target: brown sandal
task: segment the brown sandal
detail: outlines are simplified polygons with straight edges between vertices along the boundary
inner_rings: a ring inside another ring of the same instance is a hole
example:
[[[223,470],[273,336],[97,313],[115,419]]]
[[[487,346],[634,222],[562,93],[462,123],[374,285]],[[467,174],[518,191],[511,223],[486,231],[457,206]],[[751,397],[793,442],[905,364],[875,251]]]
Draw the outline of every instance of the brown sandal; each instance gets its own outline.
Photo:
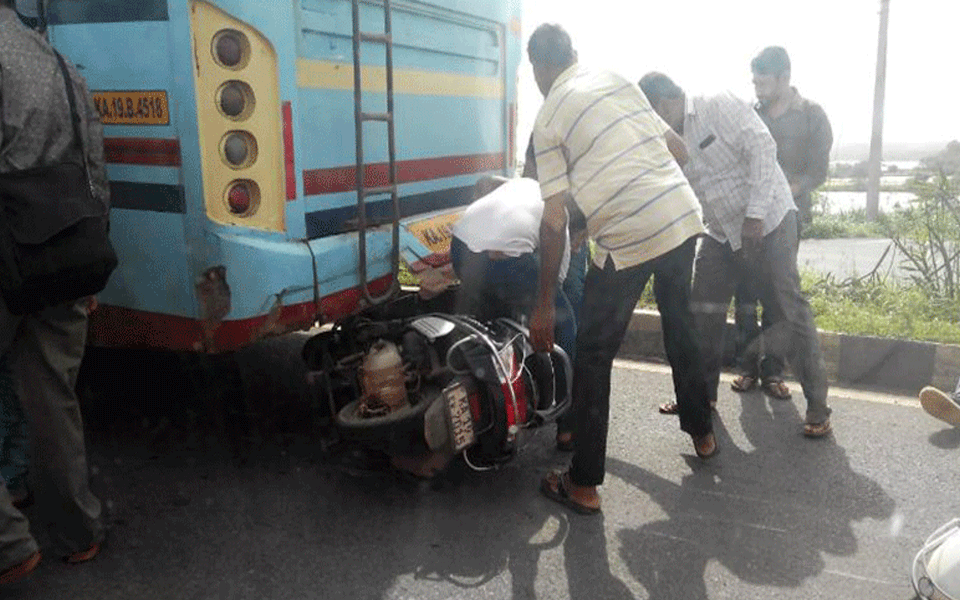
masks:
[[[704,460],[714,457],[720,450],[712,431],[700,437],[691,436],[694,444],[695,451],[698,457]]]
[[[673,402],[664,403],[659,405],[658,409],[661,414],[670,415],[675,415],[679,414],[679,408],[677,403]],[[710,401],[710,406],[711,410],[716,410],[717,402],[715,401]]]
[[[571,496],[567,486],[569,485],[569,473],[565,472],[552,472],[545,477],[541,482],[540,490],[543,495],[549,499],[559,503],[582,515],[595,515],[601,513],[601,508],[583,504],[576,500]]]
[[[740,375],[731,382],[731,389],[738,392],[747,392],[752,390],[757,387],[758,382],[758,378],[745,375]]]
[[[763,391],[768,395],[776,399],[785,400],[791,399],[792,395],[788,386],[784,382],[783,380],[768,380],[763,382],[762,387]]]
[[[829,418],[820,423],[804,423],[803,435],[810,438],[821,438],[831,434],[832,428]]]
[[[675,415],[679,413],[679,408],[677,403],[673,402],[667,402],[659,405],[658,409],[661,414],[670,415]]]

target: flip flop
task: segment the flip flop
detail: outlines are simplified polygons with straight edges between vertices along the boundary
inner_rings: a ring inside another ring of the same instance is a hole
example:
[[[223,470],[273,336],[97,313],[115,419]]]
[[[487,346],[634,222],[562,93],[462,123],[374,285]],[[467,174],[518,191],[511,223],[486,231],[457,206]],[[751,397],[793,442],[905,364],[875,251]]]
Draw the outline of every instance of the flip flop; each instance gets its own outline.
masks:
[[[658,409],[661,414],[670,415],[675,415],[679,413],[679,408],[677,403],[673,402],[664,403],[659,405]]]
[[[679,408],[677,403],[673,402],[664,403],[658,406],[658,410],[661,414],[670,415],[675,415],[679,414]],[[710,401],[710,406],[711,410],[716,410],[717,401]]]
[[[789,387],[781,380],[768,380],[762,383],[762,390],[768,395],[776,399],[785,400],[789,400],[792,396]]]
[[[745,375],[740,375],[731,382],[731,389],[738,392],[746,392],[750,391],[756,387],[758,383],[758,378]]]
[[[803,435],[810,438],[821,438],[831,434],[832,428],[829,418],[820,423],[804,423]]]
[[[541,482],[540,491],[547,498],[565,506],[577,513],[583,515],[595,515],[600,514],[601,510],[599,507],[592,507],[581,504],[575,500],[570,496],[565,484],[567,473],[554,472],[547,475]]]

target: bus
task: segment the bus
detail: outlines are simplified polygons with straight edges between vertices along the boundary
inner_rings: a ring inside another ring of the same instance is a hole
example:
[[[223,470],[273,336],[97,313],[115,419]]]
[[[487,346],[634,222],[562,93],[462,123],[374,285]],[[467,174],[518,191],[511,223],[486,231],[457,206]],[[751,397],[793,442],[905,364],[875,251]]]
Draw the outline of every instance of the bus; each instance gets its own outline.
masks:
[[[512,174],[515,163],[517,72],[522,55],[519,0],[46,0],[41,6],[51,44],[72,60],[89,85],[105,128],[105,150],[112,197],[111,236],[121,261],[90,320],[90,343],[97,346],[219,353],[240,349],[260,339],[329,322],[387,298],[395,291],[400,259],[414,271],[443,265],[457,208],[469,203],[472,184],[483,174]]]

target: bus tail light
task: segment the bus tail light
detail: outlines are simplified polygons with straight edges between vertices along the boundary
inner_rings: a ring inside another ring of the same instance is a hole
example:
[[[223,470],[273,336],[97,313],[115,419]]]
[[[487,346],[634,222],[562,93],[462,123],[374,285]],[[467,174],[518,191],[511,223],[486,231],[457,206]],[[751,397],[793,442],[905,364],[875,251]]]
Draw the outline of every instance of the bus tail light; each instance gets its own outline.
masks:
[[[227,166],[237,170],[245,168],[254,163],[257,157],[257,146],[255,138],[247,132],[239,131],[234,131],[228,133],[223,139],[221,151]]]
[[[247,180],[235,181],[230,185],[227,191],[227,202],[230,212],[235,215],[247,217],[255,213],[259,203],[259,189],[255,182]]]
[[[229,118],[240,121],[248,118],[253,111],[256,102],[254,93],[249,84],[241,81],[228,81],[220,89],[218,94],[219,98],[218,104],[223,114]]]
[[[216,62],[221,66],[228,69],[238,70],[242,69],[249,63],[251,50],[249,39],[241,32],[234,29],[225,29],[218,32],[213,39],[213,56]]]

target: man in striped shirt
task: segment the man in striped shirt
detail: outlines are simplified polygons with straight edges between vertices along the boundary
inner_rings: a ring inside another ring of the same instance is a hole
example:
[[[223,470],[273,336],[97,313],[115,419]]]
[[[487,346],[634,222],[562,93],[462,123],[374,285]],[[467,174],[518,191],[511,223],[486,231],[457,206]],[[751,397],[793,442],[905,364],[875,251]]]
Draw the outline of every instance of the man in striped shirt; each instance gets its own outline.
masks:
[[[752,284],[771,323],[763,338],[774,353],[788,357],[808,402],[803,433],[809,437],[821,437],[831,433],[830,412],[826,401],[828,387],[816,328],[807,299],[801,294],[797,266],[797,212],[787,180],[777,162],[777,146],[768,129],[750,105],[728,94],[688,98],[670,78],[660,73],[648,73],[639,84],[658,113],[686,140],[691,156],[684,170],[702,205],[707,232],[697,252],[694,270],[692,298],[694,314],[697,318],[712,402],[716,399],[721,362],[722,338],[731,297],[738,281]]]
[[[527,48],[538,86],[545,97],[533,130],[539,181],[545,206],[541,227],[541,263],[538,300],[531,321],[532,342],[539,351],[552,347],[555,289],[567,222],[566,205],[574,205],[585,215],[588,232],[597,249],[586,278],[574,370],[572,463],[569,472],[551,474],[542,483],[543,494],[582,513],[599,513],[598,487],[604,480],[612,363],[645,283],[655,274],[655,291],[663,322],[664,342],[673,373],[682,430],[691,435],[697,454],[707,459],[716,453],[707,388],[689,305],[690,270],[697,237],[704,231],[697,201],[676,160],[684,160],[683,143],[655,113],[636,85],[617,75],[580,68],[568,34],[557,25],[541,25],[532,35]]]

